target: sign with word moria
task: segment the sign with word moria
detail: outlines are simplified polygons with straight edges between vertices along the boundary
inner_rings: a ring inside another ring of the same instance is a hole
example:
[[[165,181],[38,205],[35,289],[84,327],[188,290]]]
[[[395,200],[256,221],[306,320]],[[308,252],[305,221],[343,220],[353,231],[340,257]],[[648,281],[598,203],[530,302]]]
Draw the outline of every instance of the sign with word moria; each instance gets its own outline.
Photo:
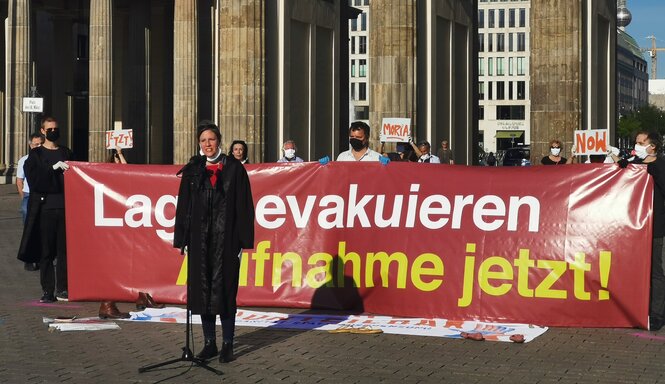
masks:
[[[625,169],[609,164],[578,164],[552,168],[422,167],[410,163],[364,164],[337,162],[321,165],[317,162],[296,164],[253,164],[247,166],[256,210],[255,248],[243,250],[238,301],[240,305],[358,309],[371,313],[403,316],[527,323],[558,326],[647,327],[649,293],[653,185],[644,166],[630,165]],[[175,176],[180,166],[95,164],[72,162],[65,179],[70,300],[134,300],[138,291],[148,291],[160,302],[183,303],[186,296],[186,260],[172,244],[175,207],[180,179]]]
[[[411,124],[411,118],[383,118],[382,121],[380,133],[380,142],[407,142],[412,133]]]

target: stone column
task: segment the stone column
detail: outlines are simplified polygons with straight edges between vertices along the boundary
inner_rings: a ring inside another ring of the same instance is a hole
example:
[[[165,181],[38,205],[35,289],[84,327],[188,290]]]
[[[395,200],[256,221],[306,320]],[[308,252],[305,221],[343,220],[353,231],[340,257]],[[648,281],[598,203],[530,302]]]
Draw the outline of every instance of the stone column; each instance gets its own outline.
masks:
[[[22,98],[28,96],[31,82],[31,75],[30,0],[9,0],[8,5],[8,13],[7,26],[9,50],[7,58],[6,81],[7,96],[6,101],[5,150],[4,163],[8,176],[15,174],[15,168],[19,158],[28,152],[27,140],[31,130],[29,114],[22,112]]]
[[[113,0],[90,0],[90,27],[89,36],[90,40],[89,75],[89,143],[88,160],[92,162],[104,162],[106,157],[105,140],[105,131],[113,129],[112,64],[112,34]]]
[[[371,140],[371,147],[379,148],[379,130],[381,122],[384,117],[408,117],[412,119],[412,125],[416,128],[416,52],[415,37],[416,27],[415,22],[416,0],[372,0],[370,4],[371,26],[372,31],[382,31],[378,33],[372,33],[368,40],[369,48],[369,89]]]
[[[233,139],[245,140],[248,145],[249,161],[254,163],[263,161],[264,143],[264,106],[265,88],[264,5],[264,0],[220,0],[218,12],[220,29],[218,47],[220,57],[217,67],[219,75],[218,92],[219,97],[218,122],[223,135],[224,150],[228,150],[229,145]]]
[[[175,164],[185,164],[194,153],[196,146],[195,132],[197,123],[197,101],[198,86],[197,63],[197,47],[198,41],[197,28],[197,7],[196,0],[174,0],[174,69],[173,119],[174,151],[173,158]]]
[[[582,128],[582,104],[581,95],[583,83],[582,56],[582,28],[584,21],[582,2],[572,2],[562,11],[559,3],[546,0],[532,0],[530,10],[530,77],[531,113],[530,119],[531,127],[530,137],[531,149],[531,160],[533,164],[540,164],[541,158],[549,153],[549,141],[554,138],[564,142],[564,151],[569,154],[573,139],[573,130]]]

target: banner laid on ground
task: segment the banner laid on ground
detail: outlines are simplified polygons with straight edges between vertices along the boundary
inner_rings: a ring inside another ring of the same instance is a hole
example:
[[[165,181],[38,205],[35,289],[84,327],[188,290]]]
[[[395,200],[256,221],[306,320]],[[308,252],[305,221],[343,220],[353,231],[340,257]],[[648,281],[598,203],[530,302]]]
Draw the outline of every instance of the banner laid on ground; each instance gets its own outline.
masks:
[[[481,334],[483,340],[512,342],[511,335],[523,336],[520,340],[528,342],[546,332],[548,328],[533,325],[517,324],[486,323],[474,321],[454,321],[443,319],[419,318],[401,318],[385,316],[348,315],[348,316],[300,313],[296,314],[290,314],[275,312],[264,312],[241,309],[236,313],[236,325],[252,327],[327,331],[333,333],[373,334],[382,333],[453,338],[469,338],[464,334]],[[161,309],[149,308],[140,312],[131,312],[131,318],[126,321],[186,323],[186,310],[182,308],[170,307]],[[201,324],[200,316],[194,314],[191,318],[191,324]],[[219,317],[216,323],[220,324]]]
[[[238,303],[244,306],[274,306],[352,309],[395,316],[527,323],[560,326],[647,326],[649,291],[653,183],[642,165],[620,169],[617,165],[584,164],[555,167],[476,167],[405,163],[332,163],[323,166],[317,163],[248,165],[256,211],[255,249],[243,251]],[[179,179],[175,175],[180,167],[75,163],[65,174],[70,300],[100,300],[135,301],[138,291],[149,292],[159,302],[184,303],[186,261],[171,245]]]

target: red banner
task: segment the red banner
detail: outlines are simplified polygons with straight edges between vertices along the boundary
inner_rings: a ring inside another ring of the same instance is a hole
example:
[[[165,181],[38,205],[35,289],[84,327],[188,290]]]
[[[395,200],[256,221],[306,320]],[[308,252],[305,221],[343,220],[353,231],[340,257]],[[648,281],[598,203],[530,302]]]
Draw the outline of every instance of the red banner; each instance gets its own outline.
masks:
[[[366,312],[403,316],[529,323],[556,326],[647,326],[652,222],[652,182],[644,167],[586,164],[557,167],[476,167],[402,163],[332,163],[322,166],[317,163],[247,165],[256,209],[255,249],[243,251],[238,305],[346,308],[360,304]],[[184,303],[185,295],[186,260],[171,245],[179,179],[174,175],[180,167],[74,163],[66,174],[66,208],[70,299],[75,300],[102,300],[133,301],[140,290],[150,292],[159,302]]]

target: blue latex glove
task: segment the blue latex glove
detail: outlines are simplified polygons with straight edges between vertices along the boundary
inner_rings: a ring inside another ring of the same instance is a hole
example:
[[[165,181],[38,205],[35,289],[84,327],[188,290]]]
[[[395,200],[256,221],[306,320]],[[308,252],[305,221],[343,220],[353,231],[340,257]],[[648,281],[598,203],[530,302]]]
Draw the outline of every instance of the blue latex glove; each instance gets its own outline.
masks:
[[[324,156],[324,157],[318,160],[321,165],[325,165],[330,162],[330,158],[328,156]]]
[[[382,165],[387,165],[390,161],[389,157],[381,156],[380,155],[379,160]]]

